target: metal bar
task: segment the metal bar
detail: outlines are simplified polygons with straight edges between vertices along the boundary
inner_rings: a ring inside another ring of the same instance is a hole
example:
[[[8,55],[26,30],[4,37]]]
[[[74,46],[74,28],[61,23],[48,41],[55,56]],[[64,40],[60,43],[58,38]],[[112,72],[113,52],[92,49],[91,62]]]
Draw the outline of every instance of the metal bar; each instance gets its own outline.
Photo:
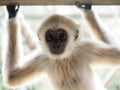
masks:
[[[81,4],[85,4],[100,5],[120,5],[120,0],[0,0],[0,5],[12,5],[10,4],[15,5],[13,4],[17,5],[15,4],[24,5],[73,5],[77,2],[80,2]]]

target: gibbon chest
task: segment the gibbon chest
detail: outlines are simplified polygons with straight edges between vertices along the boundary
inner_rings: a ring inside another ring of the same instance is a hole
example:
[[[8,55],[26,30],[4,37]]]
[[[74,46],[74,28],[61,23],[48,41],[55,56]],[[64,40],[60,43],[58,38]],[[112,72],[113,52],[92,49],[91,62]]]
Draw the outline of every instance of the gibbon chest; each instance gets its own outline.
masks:
[[[91,84],[92,80],[93,82],[92,77],[93,77],[91,71],[91,70],[88,64],[81,62],[83,61],[79,62],[77,60],[73,59],[71,60],[58,61],[54,62],[54,63],[51,69],[50,67],[49,70],[50,72],[49,73],[51,80],[55,86],[57,88],[54,90],[94,90],[93,87],[94,86],[92,82]],[[86,88],[86,84],[90,86],[88,86]]]

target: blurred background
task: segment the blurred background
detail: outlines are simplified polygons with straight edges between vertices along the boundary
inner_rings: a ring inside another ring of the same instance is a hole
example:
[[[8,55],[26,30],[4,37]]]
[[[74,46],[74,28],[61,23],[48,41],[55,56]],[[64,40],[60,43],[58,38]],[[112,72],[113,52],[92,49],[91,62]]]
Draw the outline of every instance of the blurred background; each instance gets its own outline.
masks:
[[[35,34],[40,25],[45,18],[52,14],[60,14],[71,17],[71,19],[72,19],[78,24],[82,23],[81,16],[82,18],[82,14],[81,12],[77,7],[73,6],[22,6],[21,5],[20,10],[24,15],[30,26],[34,31]],[[93,11],[97,13],[99,17],[102,21],[103,25],[109,29],[113,34],[115,34],[118,39],[120,39],[120,6],[93,6]],[[119,67],[96,67],[94,68],[99,76],[103,82],[104,84],[105,82],[105,87],[109,90],[120,90],[120,71]],[[44,74],[42,74],[40,79],[39,82],[38,82],[26,87],[22,87],[18,89],[14,89],[17,90],[53,90],[52,85],[49,80],[47,76]],[[2,45],[2,41],[4,41],[4,37],[3,39],[2,36],[3,34],[4,36],[3,21],[6,11],[4,6],[1,6],[0,9],[0,90],[11,90],[9,89],[4,87],[2,80],[2,75],[1,68],[2,64],[1,53]],[[88,39],[92,39],[90,34],[91,33],[87,31],[89,28],[85,22],[84,26],[86,28],[82,31],[84,38]]]

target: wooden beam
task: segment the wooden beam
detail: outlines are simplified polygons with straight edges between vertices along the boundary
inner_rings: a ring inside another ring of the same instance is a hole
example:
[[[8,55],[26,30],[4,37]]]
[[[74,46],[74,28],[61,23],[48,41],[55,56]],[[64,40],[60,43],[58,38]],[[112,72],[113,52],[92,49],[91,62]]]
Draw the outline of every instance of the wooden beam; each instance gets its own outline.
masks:
[[[120,5],[120,0],[0,0],[0,5],[16,4],[23,5],[74,5],[76,1],[77,2],[80,2],[81,4],[85,4],[100,5]]]

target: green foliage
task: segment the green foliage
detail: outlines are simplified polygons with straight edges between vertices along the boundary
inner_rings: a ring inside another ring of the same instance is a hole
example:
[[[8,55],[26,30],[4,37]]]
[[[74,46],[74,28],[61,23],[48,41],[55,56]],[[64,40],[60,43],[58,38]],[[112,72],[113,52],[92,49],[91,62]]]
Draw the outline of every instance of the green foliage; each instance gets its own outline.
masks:
[[[106,88],[107,86],[108,90],[120,90],[120,69],[118,70],[117,70],[113,77],[107,85]]]

